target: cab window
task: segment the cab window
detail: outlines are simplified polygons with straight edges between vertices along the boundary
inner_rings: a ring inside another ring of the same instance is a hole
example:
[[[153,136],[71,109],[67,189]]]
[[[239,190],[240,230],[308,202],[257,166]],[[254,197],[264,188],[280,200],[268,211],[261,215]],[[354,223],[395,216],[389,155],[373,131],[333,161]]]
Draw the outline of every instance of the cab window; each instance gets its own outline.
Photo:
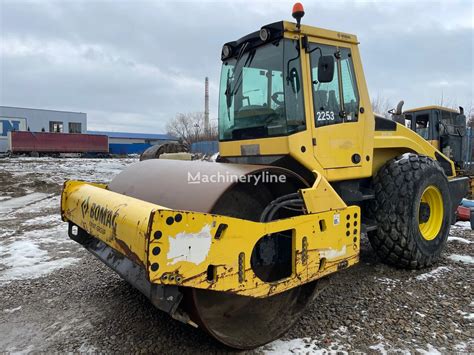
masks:
[[[239,59],[235,57],[225,61],[222,68],[219,107],[219,132],[221,141],[252,139],[268,137],[283,136],[306,130],[304,107],[299,45],[297,40],[284,39],[278,42],[269,43],[245,52]]]
[[[342,86],[343,99],[344,109],[344,120],[348,122],[357,121],[358,116],[359,104],[359,100],[357,87],[352,60],[352,58],[350,50],[346,48],[341,48],[340,51],[341,56],[340,61],[341,70]]]
[[[310,47],[310,55],[313,95],[313,102],[315,115],[314,119],[316,127],[346,122],[354,122],[358,120],[359,100],[357,87],[350,49],[318,44],[313,43]],[[328,83],[322,83],[318,82],[318,67],[319,57],[329,55],[334,56],[336,62],[333,80]]]
[[[425,114],[420,114],[416,115],[416,132],[425,139],[428,140],[430,139],[429,134],[429,130],[430,126],[429,121],[429,116],[431,116],[427,113]]]
[[[334,76],[332,81],[327,83],[322,83],[318,82],[318,63],[320,57],[329,55],[334,56],[337,51],[337,48],[333,46],[319,45],[314,44],[310,49],[311,67],[313,95],[313,101],[315,117],[315,122],[316,126],[323,126],[342,122],[342,118],[339,114],[341,111],[340,97],[339,93],[340,89],[339,85],[338,70],[334,70]]]

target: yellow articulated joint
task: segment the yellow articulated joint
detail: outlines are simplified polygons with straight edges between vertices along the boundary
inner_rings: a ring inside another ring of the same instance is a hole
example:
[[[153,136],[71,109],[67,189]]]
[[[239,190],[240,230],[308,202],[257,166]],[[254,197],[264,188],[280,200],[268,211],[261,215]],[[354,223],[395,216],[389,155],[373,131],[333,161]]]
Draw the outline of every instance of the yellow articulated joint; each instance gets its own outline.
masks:
[[[316,213],[333,210],[341,210],[348,207],[345,203],[333,188],[326,179],[326,178],[316,171],[312,171],[316,178],[312,188],[302,189],[301,192],[304,202],[307,213]]]
[[[265,223],[260,223],[223,216],[186,211],[160,210],[155,213],[150,235],[149,258],[149,273],[151,282],[228,292],[255,297],[264,297],[284,291],[353,265],[358,262],[360,237],[360,209],[355,205],[340,211],[330,211],[316,214],[299,216]],[[265,282],[256,273],[252,265],[252,255],[255,246],[261,239],[270,237],[278,238],[291,238],[291,264],[286,277],[272,282]]]
[[[376,131],[374,137],[374,149],[402,149],[406,151],[411,151],[418,154],[428,156],[435,160],[442,159],[450,165],[452,173],[451,177],[456,176],[454,162],[447,157],[447,156],[437,149],[438,148],[437,144],[431,144],[436,141],[427,141],[415,132],[410,129],[399,124],[396,124],[396,131]]]

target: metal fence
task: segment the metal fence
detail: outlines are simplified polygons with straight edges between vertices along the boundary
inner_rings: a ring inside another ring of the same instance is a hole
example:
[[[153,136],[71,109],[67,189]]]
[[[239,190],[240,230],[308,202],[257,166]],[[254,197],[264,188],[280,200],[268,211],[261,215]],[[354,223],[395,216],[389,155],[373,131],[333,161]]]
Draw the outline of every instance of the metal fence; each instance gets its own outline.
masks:
[[[218,141],[200,141],[202,142],[197,142],[192,144],[191,147],[191,152],[194,153],[200,153],[208,155],[212,155],[218,152],[219,148]]]

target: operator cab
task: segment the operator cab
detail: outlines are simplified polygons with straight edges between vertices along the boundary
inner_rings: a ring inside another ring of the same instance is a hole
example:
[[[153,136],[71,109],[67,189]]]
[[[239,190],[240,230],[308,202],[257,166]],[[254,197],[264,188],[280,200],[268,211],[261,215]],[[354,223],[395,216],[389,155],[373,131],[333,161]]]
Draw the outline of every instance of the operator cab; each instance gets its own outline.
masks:
[[[298,40],[282,38],[282,28],[280,23],[276,23],[267,26],[260,31],[255,32],[237,41],[224,44],[222,55],[223,64],[220,83],[219,123],[220,141],[252,139],[287,135],[306,129],[305,123],[300,56]]]
[[[465,155],[467,151],[466,118],[464,111],[461,106],[459,112],[449,108],[438,106],[427,106],[408,110],[404,112],[405,119],[409,127],[440,150],[447,156],[454,161],[457,166],[462,168],[467,158]]]
[[[291,165],[302,174],[309,171],[307,181],[314,179],[313,170],[324,168],[324,172],[330,180],[342,180],[349,177],[369,176],[372,172],[373,139],[366,139],[373,136],[373,115],[362,69],[357,37],[355,35],[299,24],[303,12],[301,5],[292,11],[297,23],[282,21],[269,24],[237,40],[225,43],[221,54],[222,66],[219,93],[219,146],[221,158],[228,162],[282,166]]]
[[[301,56],[308,56],[311,68],[312,99],[314,107],[314,126],[319,127],[338,123],[357,122],[359,113],[359,97],[350,48],[311,42],[305,34],[301,43],[298,35],[285,37],[285,25],[283,21],[267,25],[256,31],[236,41],[226,43],[223,47],[221,58],[223,63],[220,82],[219,113],[219,123],[220,141],[230,141],[283,136],[287,136],[307,129],[304,100],[311,101],[310,97],[304,97],[304,76]],[[301,46],[305,49],[302,55]]]

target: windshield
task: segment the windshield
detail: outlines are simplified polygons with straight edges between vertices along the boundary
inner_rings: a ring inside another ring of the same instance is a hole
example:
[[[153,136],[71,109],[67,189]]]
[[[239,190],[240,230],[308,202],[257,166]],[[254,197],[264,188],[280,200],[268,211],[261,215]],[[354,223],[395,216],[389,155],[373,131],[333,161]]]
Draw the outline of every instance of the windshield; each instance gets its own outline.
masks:
[[[220,84],[219,115],[219,126],[220,140],[237,140],[286,135],[306,129],[305,125],[302,90],[301,85],[301,67],[297,41],[285,39],[250,50],[241,55],[223,62]]]
[[[430,118],[429,112],[425,114],[417,114],[416,117],[416,126],[415,128],[417,133],[425,139],[427,140],[431,139],[430,135],[429,134],[430,122],[429,118]]]

